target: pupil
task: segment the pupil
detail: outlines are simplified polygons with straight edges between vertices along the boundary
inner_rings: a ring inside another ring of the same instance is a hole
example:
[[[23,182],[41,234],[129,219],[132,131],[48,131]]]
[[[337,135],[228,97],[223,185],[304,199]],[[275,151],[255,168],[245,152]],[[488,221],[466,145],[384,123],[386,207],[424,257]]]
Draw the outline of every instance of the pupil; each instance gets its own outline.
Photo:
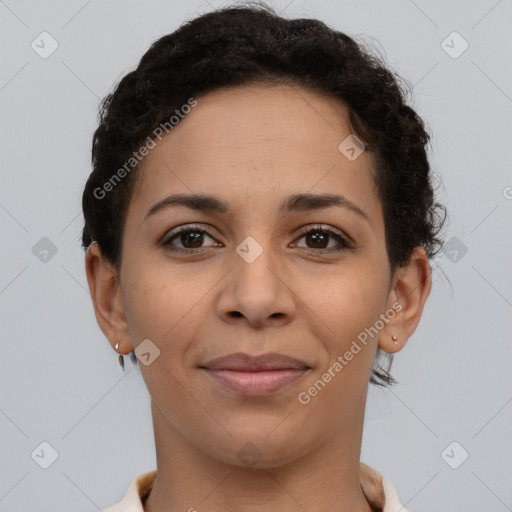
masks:
[[[328,237],[324,234],[320,234],[319,232],[316,232],[315,235],[312,235],[313,240],[314,239],[313,243],[317,244],[318,243],[325,242],[327,238]],[[322,248],[326,246],[324,245],[323,245]]]
[[[198,233],[186,233],[182,235],[182,244],[186,246],[187,242],[188,244],[190,239],[192,244],[199,242],[198,246],[200,247],[201,245],[202,239],[201,241],[202,234]],[[196,247],[196,245],[193,246]]]

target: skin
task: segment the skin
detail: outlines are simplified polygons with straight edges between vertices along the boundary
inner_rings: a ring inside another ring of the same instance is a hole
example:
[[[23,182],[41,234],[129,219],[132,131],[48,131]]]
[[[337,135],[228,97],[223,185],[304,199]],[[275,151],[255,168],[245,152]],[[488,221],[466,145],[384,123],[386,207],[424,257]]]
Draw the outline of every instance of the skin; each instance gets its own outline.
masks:
[[[138,362],[150,395],[157,456],[157,477],[144,509],[148,512],[200,511],[294,512],[336,510],[341,512],[372,511],[359,482],[359,460],[367,389],[377,346],[390,353],[401,350],[417,326],[432,285],[428,260],[423,248],[416,248],[409,264],[392,274],[386,252],[382,206],[370,174],[372,159],[367,150],[351,162],[337,148],[351,132],[345,106],[321,95],[286,86],[255,86],[218,90],[198,99],[198,105],[145,157],[125,221],[120,269],[112,266],[102,256],[97,242],[86,253],[86,271],[97,320],[113,348],[119,341],[119,353],[128,354],[147,338],[160,349],[160,355],[148,367]],[[312,369],[289,386],[269,396],[242,396],[224,389],[197,367],[202,362],[237,351],[257,355],[273,351],[304,360]],[[297,400],[298,393],[309,389],[363,331],[399,301],[402,308],[306,406]],[[368,222],[347,208],[332,207],[280,214],[277,208],[288,195],[304,193],[342,194],[366,212]],[[157,202],[174,193],[208,193],[230,204],[230,214],[197,211],[181,206],[164,210],[144,220],[146,213]],[[297,234],[297,229],[316,225],[333,229],[354,240],[355,248],[321,254],[318,249],[341,247],[336,237],[320,243],[314,234]],[[161,245],[175,227],[196,224],[210,232],[197,243],[179,235],[170,243],[184,252],[172,252]],[[263,248],[262,254],[249,264],[235,250],[248,235]],[[248,442],[259,459],[252,467],[236,455]],[[202,254],[185,253],[192,248],[202,248]]]

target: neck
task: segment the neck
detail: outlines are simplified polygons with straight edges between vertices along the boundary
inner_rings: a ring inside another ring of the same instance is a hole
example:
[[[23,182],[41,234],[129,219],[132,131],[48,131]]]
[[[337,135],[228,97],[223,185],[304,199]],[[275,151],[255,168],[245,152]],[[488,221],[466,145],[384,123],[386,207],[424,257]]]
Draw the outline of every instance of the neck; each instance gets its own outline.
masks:
[[[345,425],[312,451],[301,457],[278,467],[266,468],[243,468],[222,462],[199,450],[175,429],[152,401],[152,411],[157,457],[157,474],[151,491],[144,505],[145,512],[176,512],[180,511],[199,512],[206,510],[210,512],[266,512],[273,509],[284,512],[337,510],[335,512],[372,512],[372,508],[364,496],[359,479],[359,462],[364,414],[364,405],[351,416],[350,423]]]

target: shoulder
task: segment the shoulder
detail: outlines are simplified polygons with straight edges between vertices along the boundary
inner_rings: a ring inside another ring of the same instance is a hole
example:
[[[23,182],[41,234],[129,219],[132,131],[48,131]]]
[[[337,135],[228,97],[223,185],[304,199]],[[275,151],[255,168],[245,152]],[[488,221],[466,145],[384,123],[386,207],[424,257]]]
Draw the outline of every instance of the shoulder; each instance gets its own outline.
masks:
[[[400,502],[398,496],[394,487],[390,480],[371,467],[361,462],[360,463],[360,476],[361,486],[366,497],[370,504],[377,510],[381,512],[407,512]]]
[[[156,475],[156,470],[154,470],[140,475],[131,482],[123,498],[120,502],[105,509],[101,512],[144,512],[143,505],[143,501],[151,489]]]

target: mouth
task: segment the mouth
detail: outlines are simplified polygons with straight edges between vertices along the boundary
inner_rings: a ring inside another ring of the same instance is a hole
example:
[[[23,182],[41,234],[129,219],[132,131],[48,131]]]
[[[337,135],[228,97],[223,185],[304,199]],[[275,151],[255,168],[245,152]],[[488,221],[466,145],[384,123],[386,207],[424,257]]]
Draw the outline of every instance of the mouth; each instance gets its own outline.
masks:
[[[247,396],[260,396],[274,393],[287,387],[307,373],[311,368],[304,362],[291,357],[276,353],[270,353],[259,356],[252,356],[241,353],[235,353],[212,360],[198,367],[203,370],[218,384],[235,393]]]

